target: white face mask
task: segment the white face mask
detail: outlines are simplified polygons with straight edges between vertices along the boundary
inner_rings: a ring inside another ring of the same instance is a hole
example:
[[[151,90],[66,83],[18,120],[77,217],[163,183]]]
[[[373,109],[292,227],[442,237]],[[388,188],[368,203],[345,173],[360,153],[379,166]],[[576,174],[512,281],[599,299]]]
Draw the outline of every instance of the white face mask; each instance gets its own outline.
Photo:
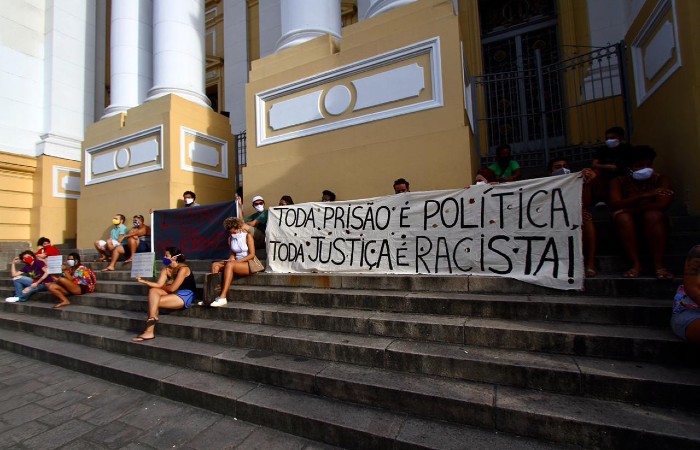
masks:
[[[66,263],[69,267],[73,267],[75,264],[75,260],[67,260]]]
[[[567,168],[563,167],[553,172],[552,173],[553,176],[562,175],[571,173],[571,170]]]
[[[193,203],[194,201],[194,199],[190,198],[186,198],[184,199],[185,203],[185,204],[189,205]]]
[[[255,205],[254,208],[256,211],[260,212],[264,211],[264,205],[260,204],[259,205]]]
[[[654,173],[654,169],[652,168],[645,168],[632,172],[632,177],[636,180],[640,180],[638,181],[649,179],[652,175]]]
[[[481,185],[485,185],[488,183],[485,181],[478,181],[474,184],[478,186]]]
[[[605,142],[607,147],[610,148],[614,148],[620,145],[620,140],[618,139],[607,139]]]

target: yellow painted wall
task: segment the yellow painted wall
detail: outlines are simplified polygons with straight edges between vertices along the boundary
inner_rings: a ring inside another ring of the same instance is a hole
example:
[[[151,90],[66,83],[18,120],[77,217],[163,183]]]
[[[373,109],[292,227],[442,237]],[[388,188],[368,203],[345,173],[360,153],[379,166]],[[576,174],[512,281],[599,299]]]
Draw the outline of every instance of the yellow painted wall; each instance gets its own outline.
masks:
[[[338,200],[393,194],[393,180],[402,176],[409,180],[413,191],[465,187],[471,178],[472,168],[470,132],[465,123],[459,25],[451,1],[423,0],[344,28],[339,51],[328,37],[323,37],[253,62],[246,94],[248,131],[247,150],[247,165],[244,169],[244,190],[247,203],[256,194],[264,195],[269,205],[276,205],[281,195],[290,194],[296,202],[320,201],[322,190],[329,189],[337,194]],[[444,106],[438,108],[358,125],[264,146],[256,148],[255,111],[255,94],[266,90],[431,38],[440,36]]]
[[[676,1],[676,5],[682,66],[641,105],[637,106],[636,93],[632,82],[633,126],[631,136],[632,143],[649,145],[655,148],[658,154],[655,166],[657,170],[671,177],[677,197],[686,204],[691,214],[700,214],[700,184],[697,180],[700,167],[700,42],[697,36],[697,25],[700,21],[700,2],[692,1]],[[634,22],[625,38],[625,42],[632,42],[658,2],[648,0]]]
[[[234,171],[235,167],[234,144],[227,118],[208,109],[173,95],[168,95],[131,109],[127,113],[107,118],[90,126],[86,131],[83,150],[121,138],[158,125],[163,125],[163,139],[161,146],[163,153],[163,169],[130,176],[87,186],[83,183],[81,197],[78,203],[78,246],[82,248],[91,247],[95,240],[106,237],[111,227],[112,216],[117,213],[124,214],[129,219],[136,214],[148,215],[150,209],[167,209],[183,206],[182,193],[188,189],[197,193],[197,203],[204,204],[232,200],[234,195]],[[228,141],[228,179],[221,178],[180,169],[180,132],[181,126]]]
[[[4,200],[0,206],[0,241],[32,241],[30,223],[31,225],[31,213],[34,201],[33,197],[34,185],[33,178],[37,168],[37,159],[30,157],[0,152],[0,194]]]
[[[76,223],[77,199],[54,196],[54,166],[80,169],[80,162],[43,155],[37,158],[37,168],[34,179],[34,205],[32,210],[31,233],[33,244],[40,237],[44,236],[49,238],[53,244],[60,244],[67,240],[74,240],[76,236]]]

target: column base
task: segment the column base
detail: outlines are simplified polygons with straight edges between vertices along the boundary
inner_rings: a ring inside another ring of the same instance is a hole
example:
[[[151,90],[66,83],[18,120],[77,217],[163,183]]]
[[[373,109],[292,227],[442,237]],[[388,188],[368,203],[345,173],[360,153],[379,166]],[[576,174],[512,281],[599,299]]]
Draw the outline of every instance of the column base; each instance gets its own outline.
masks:
[[[179,88],[165,87],[153,87],[148,93],[147,102],[157,99],[170,94],[176,95],[178,96],[207,108],[211,109],[211,104],[208,98],[204,95],[197,92]]]

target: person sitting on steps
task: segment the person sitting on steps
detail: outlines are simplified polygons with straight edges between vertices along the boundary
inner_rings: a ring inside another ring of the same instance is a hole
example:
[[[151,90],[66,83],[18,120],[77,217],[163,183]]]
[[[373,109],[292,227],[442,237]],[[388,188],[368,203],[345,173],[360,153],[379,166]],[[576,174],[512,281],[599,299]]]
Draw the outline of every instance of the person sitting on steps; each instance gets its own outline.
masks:
[[[244,225],[243,220],[233,217],[229,217],[222,222],[224,227],[230,234],[228,241],[228,245],[231,251],[230,257],[225,261],[217,261],[212,264],[212,274],[219,274],[223,268],[223,282],[219,296],[209,305],[213,307],[219,307],[227,304],[227,294],[234,277],[234,274],[243,276],[250,275],[250,269],[248,261],[255,257],[255,249],[253,237],[242,229]]]
[[[148,315],[144,331],[138,336],[132,339],[133,342],[141,342],[155,338],[155,328],[159,320],[159,308],[176,310],[181,309],[188,309],[193,302],[196,290],[196,284],[193,272],[186,263],[186,259],[178,247],[167,247],[163,260],[164,268],[160,273],[158,280],[154,282],[138,277],[135,280],[149,287],[148,298]]]
[[[70,304],[67,295],[81,295],[87,293],[91,293],[95,291],[96,278],[93,272],[88,268],[81,264],[81,260],[78,253],[73,252],[68,255],[66,262],[63,268],[63,273],[64,277],[57,277],[54,282],[48,285],[48,290],[60,300],[53,308],[60,308]]]
[[[690,251],[685,261],[684,270],[683,285],[679,286],[675,296],[670,324],[673,331],[678,337],[691,343],[700,344],[700,245],[696,245]]]
[[[674,277],[666,268],[664,262],[666,247],[668,217],[665,212],[671,204],[674,195],[669,177],[654,172],[653,165],[656,153],[650,146],[636,146],[630,154],[628,173],[613,179],[610,184],[609,205],[613,212],[612,216],[625,252],[632,264],[631,268],[622,275],[626,278],[637,278],[642,270],[637,239],[638,231],[640,227],[649,245],[655,267],[656,278],[660,280],[670,280]]]

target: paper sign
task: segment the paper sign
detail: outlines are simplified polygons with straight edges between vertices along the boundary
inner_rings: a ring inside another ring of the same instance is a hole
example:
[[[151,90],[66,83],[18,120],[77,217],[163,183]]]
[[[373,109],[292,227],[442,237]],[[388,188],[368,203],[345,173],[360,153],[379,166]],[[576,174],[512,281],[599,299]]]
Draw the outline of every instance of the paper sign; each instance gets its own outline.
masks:
[[[133,255],[131,273],[132,278],[140,277],[144,277],[149,278],[154,277],[154,272],[155,252],[144,252],[142,253],[137,253]]]
[[[58,255],[54,256],[49,256],[46,258],[47,270],[49,274],[58,274],[62,273],[62,256]]]

